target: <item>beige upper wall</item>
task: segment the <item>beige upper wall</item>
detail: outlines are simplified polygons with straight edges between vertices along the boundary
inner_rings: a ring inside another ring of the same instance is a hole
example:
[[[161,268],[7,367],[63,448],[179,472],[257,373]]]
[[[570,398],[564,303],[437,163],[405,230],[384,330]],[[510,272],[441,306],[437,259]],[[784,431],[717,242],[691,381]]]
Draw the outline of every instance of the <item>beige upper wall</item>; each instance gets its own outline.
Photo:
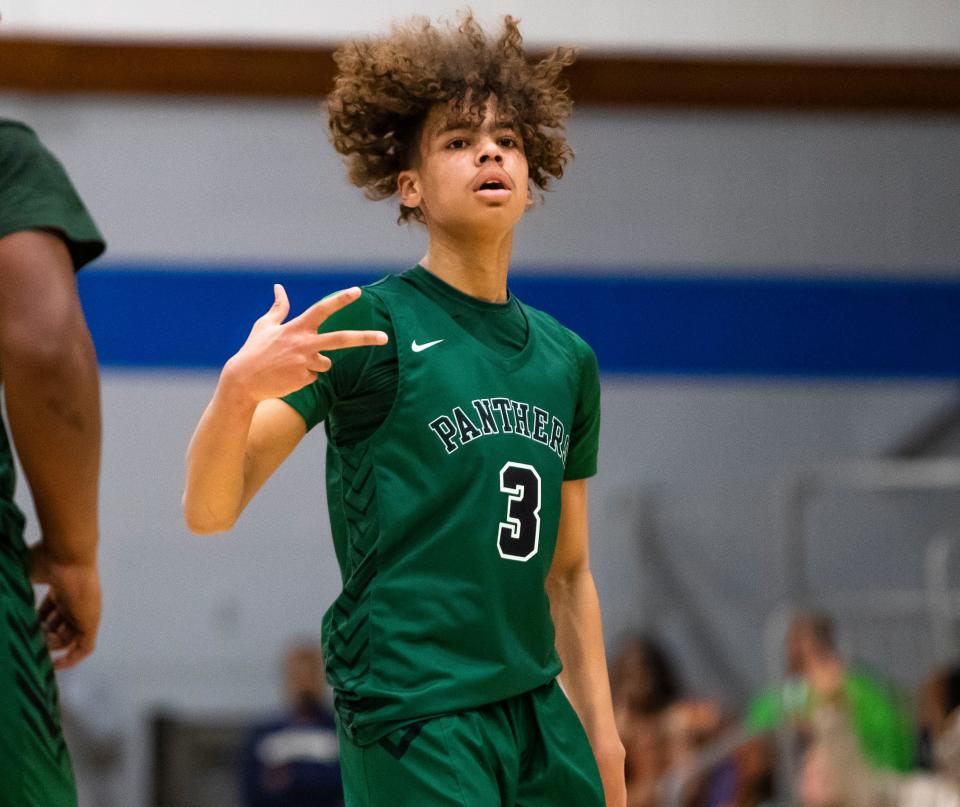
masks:
[[[960,53],[960,5],[954,0],[666,0],[597,0],[588,7],[572,0],[487,0],[482,4],[474,3],[488,22],[507,12],[523,18],[525,35],[530,43],[563,42],[614,49],[753,53],[759,51],[822,54],[957,57]],[[46,33],[91,36],[256,39],[310,41],[333,41],[361,33],[386,31],[391,19],[418,14],[433,16],[450,15],[466,4],[461,0],[385,0],[347,3],[306,0],[276,0],[265,15],[263,4],[244,0],[169,0],[163,3],[140,4],[122,0],[4,0],[0,33]]]

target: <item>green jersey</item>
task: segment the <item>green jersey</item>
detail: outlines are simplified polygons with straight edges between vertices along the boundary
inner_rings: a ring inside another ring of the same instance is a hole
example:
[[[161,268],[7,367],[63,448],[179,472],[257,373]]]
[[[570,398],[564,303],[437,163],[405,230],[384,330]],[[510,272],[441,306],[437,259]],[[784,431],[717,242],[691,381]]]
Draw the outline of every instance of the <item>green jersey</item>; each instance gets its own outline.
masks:
[[[445,284],[418,268],[366,287],[364,293],[387,312],[392,332],[390,350],[396,361],[396,388],[386,416],[365,440],[339,443],[328,424],[327,489],[334,544],[343,579],[343,590],[323,619],[323,637],[328,677],[335,688],[342,728],[360,744],[374,741],[400,724],[504,700],[548,683],[561,670],[544,585],[556,545],[562,481],[593,475],[596,463],[599,390],[595,357],[583,341],[545,314],[512,300],[527,332],[523,344],[509,355],[478,339],[449,295],[434,293]],[[329,394],[307,389],[286,399],[302,413]]]

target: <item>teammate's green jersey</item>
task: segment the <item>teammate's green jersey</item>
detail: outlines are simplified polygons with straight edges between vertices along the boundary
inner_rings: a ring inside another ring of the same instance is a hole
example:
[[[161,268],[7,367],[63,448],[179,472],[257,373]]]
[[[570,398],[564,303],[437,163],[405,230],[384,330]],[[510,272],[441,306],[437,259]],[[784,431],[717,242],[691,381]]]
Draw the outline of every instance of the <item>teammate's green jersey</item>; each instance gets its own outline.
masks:
[[[19,122],[0,118],[0,238],[22,230],[40,229],[54,231],[61,235],[70,252],[77,270],[104,252],[105,243],[59,161],[43,146],[30,128]],[[16,510],[13,500],[15,483],[13,459],[4,426],[0,421],[0,507]],[[9,536],[0,535],[0,542],[10,540]]]
[[[344,445],[332,436],[328,444],[327,489],[333,537],[345,587],[322,621],[328,678],[335,687],[342,728],[359,743],[373,742],[403,722],[482,706],[534,689],[555,677],[560,669],[544,584],[556,544],[562,481],[593,475],[596,464],[599,390],[595,357],[583,341],[545,314],[511,300],[527,331],[522,345],[509,356],[480,340],[461,314],[469,299],[419,268],[386,278],[363,291],[388,313],[392,343],[379,349],[396,358],[396,386],[385,419],[364,439]],[[309,388],[286,399],[311,423],[310,406],[330,397]],[[343,325],[327,322],[324,331]]]
[[[51,661],[37,619],[33,593],[28,574],[27,549],[23,539],[24,518],[14,501],[14,459],[4,426],[0,420],[0,807],[76,807],[76,794],[69,756],[61,731],[57,691]],[[103,252],[106,245],[59,162],[39,141],[33,131],[20,123],[0,119],[0,238],[25,230],[45,230],[55,232],[64,240],[77,270]]]

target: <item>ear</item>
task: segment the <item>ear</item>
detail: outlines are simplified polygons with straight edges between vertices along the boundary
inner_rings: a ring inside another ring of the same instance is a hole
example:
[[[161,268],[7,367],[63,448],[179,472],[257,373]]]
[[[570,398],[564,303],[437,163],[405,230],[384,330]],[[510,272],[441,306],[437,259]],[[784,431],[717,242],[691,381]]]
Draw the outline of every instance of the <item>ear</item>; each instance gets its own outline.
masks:
[[[532,208],[535,204],[535,200],[531,186],[528,184],[527,188],[526,209],[528,210]]]
[[[403,206],[409,208],[415,208],[419,207],[422,200],[422,196],[419,183],[419,178],[415,170],[409,169],[399,172],[397,179],[397,190],[400,201]]]

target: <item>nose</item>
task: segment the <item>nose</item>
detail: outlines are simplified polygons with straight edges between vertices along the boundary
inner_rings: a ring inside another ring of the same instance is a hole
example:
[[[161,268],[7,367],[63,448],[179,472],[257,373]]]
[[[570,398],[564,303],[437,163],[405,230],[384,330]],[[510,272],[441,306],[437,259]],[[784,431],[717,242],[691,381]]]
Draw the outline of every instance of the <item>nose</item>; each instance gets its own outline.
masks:
[[[488,137],[483,139],[478,150],[477,163],[482,165],[489,160],[493,160],[498,164],[502,164],[503,160],[503,156],[499,146],[493,138]]]

